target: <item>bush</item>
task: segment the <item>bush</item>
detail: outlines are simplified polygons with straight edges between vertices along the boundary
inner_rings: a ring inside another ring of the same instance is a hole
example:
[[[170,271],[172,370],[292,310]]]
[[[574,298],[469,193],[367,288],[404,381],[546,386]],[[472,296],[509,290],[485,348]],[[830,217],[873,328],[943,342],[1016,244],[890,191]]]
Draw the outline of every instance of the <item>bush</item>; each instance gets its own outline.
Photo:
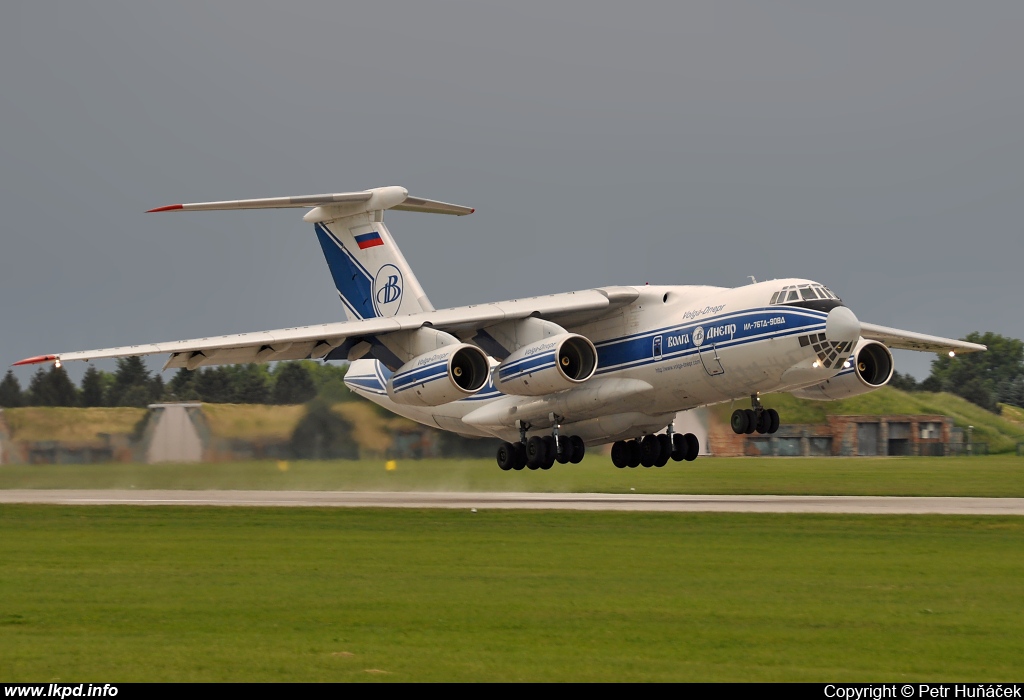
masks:
[[[332,410],[332,404],[323,399],[317,399],[308,404],[306,413],[296,427],[290,442],[290,451],[295,459],[358,459],[358,446],[352,441],[352,427],[350,423]]]

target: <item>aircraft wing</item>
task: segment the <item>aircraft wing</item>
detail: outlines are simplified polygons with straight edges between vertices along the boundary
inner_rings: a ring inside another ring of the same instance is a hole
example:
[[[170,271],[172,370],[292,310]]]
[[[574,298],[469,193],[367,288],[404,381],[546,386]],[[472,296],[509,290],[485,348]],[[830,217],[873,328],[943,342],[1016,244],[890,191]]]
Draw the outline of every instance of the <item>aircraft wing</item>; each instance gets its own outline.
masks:
[[[958,340],[928,335],[861,322],[861,334],[863,338],[879,341],[891,348],[940,353],[948,352],[961,353],[968,353],[988,350],[985,345]]]
[[[325,358],[337,349],[342,355],[330,359],[347,359],[347,351],[357,343],[394,332],[429,327],[454,333],[482,328],[503,321],[537,316],[558,323],[577,322],[596,317],[631,302],[639,295],[633,287],[610,287],[527,299],[438,310],[388,318],[378,318],[213,337],[83,351],[64,352],[27,358],[13,364],[18,365],[150,355],[168,353],[170,357],[164,367],[196,369],[203,366],[284,360]]]

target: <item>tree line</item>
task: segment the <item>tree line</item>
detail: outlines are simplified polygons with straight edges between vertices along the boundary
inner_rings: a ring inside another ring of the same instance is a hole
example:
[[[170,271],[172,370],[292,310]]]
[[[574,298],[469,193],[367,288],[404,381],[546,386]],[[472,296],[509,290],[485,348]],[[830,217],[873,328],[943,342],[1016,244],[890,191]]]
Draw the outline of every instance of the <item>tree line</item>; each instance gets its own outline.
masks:
[[[151,373],[139,357],[118,359],[115,372],[107,372],[90,366],[83,376],[80,385],[76,386],[63,367],[39,368],[24,391],[12,371],[8,370],[0,384],[0,407],[11,408],[27,406],[106,407],[144,407],[152,403],[190,401],[213,403],[272,404],[304,404],[319,396],[329,401],[345,401],[353,397],[343,383],[347,367],[309,361],[281,362],[273,366],[256,364],[232,365],[195,370],[179,369],[167,383],[158,373]]]
[[[895,373],[890,384],[896,388],[909,391],[946,392],[955,394],[992,412],[1000,413],[999,403],[1024,407],[1024,341],[989,332],[983,334],[974,331],[963,339],[969,342],[980,343],[989,347],[986,352],[963,354],[951,358],[944,355],[938,356],[932,363],[930,376],[918,383],[912,376]]]

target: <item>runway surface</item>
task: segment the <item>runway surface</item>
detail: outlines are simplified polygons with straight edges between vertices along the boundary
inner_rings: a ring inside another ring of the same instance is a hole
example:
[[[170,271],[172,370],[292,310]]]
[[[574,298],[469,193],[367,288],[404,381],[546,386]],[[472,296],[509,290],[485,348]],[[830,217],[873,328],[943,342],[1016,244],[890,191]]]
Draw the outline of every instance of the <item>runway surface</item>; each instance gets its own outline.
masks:
[[[367,507],[481,509],[530,509],[687,512],[831,513],[875,514],[1024,515],[1024,498],[830,496],[716,495],[673,495],[570,493],[419,492],[252,491],[122,490],[27,490],[0,490],[0,504],[121,505],[291,507]]]

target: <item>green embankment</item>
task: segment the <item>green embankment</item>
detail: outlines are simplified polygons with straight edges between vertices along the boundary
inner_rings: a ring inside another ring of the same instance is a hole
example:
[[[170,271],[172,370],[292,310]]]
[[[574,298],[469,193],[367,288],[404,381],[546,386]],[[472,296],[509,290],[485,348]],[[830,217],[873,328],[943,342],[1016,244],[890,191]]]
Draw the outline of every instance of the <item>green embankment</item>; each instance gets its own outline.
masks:
[[[579,465],[556,465],[549,471],[500,472],[493,460],[398,460],[396,470],[387,471],[384,460],[260,462],[172,465],[165,464],[45,465],[7,466],[0,468],[0,489],[24,488],[43,489],[76,488],[199,489],[492,491],[729,494],[870,495],[1024,497],[1024,458],[1013,455],[951,458],[701,458],[692,463],[670,463],[664,468],[615,469],[607,456],[592,454]]]
[[[986,681],[1018,678],[1024,653],[1024,556],[1024,518],[912,516],[863,516],[312,509],[64,507],[2,506],[0,510],[0,676],[9,681],[509,681]]]
[[[1024,408],[1016,406],[1004,404],[1000,404],[1003,418],[1019,426],[1024,430]]]
[[[273,405],[203,404],[202,411],[212,435],[220,438],[250,440],[286,440],[290,438],[296,426],[305,412],[305,407],[300,405]]]
[[[58,441],[76,443],[96,441],[100,434],[132,434],[136,426],[146,413],[146,409],[134,408],[96,408],[30,407],[3,410],[3,418],[9,428],[11,440],[32,442],[41,441]]]

